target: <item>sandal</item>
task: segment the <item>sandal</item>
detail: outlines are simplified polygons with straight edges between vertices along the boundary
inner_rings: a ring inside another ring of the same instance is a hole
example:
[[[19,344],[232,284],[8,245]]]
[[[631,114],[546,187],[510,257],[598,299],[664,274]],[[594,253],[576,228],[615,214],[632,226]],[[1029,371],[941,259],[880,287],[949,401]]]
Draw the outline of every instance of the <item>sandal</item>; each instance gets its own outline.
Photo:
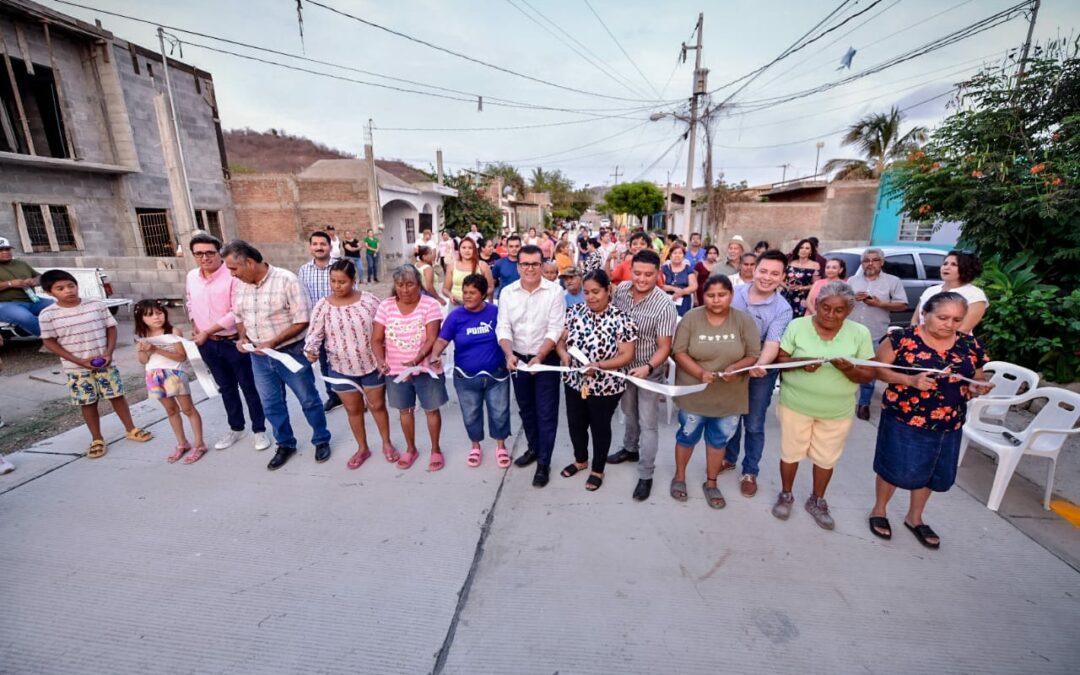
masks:
[[[940,539],[936,533],[926,524],[921,524],[917,526],[911,526],[905,519],[904,524],[925,547],[936,551],[940,545]],[[937,542],[933,542],[927,541],[931,538],[939,539]]]
[[[93,440],[88,449],[87,456],[90,459],[96,459],[100,458],[106,454],[106,443],[100,439]]]
[[[128,440],[139,442],[147,442],[152,440],[153,436],[151,433],[141,428],[136,427],[126,432],[125,437]]]
[[[419,454],[417,450],[409,450],[399,457],[401,458],[397,462],[397,466],[399,469],[406,470],[412,466],[418,458]]]
[[[870,516],[868,521],[871,532],[878,537],[887,540],[891,539],[892,532],[890,523],[886,517],[876,516]]]
[[[685,481],[678,481],[673,479],[671,482],[670,491],[671,496],[678,501],[682,502],[686,502],[688,499],[687,487]]]
[[[598,490],[601,486],[603,482],[603,477],[595,474],[590,474],[586,481],[586,490],[592,492]]]
[[[354,470],[360,468],[365,461],[371,456],[371,452],[365,448],[363,449],[358,449],[356,453],[347,461],[347,469]]]
[[[191,446],[185,442],[184,444],[178,444],[172,454],[167,457],[167,461],[170,463],[174,463],[182,458],[186,452],[190,450]]]
[[[399,461],[400,455],[398,451],[392,446],[384,446],[383,451],[384,457],[388,463],[394,463]]]
[[[467,458],[467,465],[474,468],[480,466],[482,459],[482,449],[479,447],[472,447]]]
[[[703,490],[708,502],[709,506],[714,509],[721,509],[726,506],[726,502],[720,490],[716,486],[710,487],[708,485],[708,480],[703,485]]]
[[[438,451],[432,451],[428,469],[429,472],[435,472],[441,470],[444,466],[445,462],[442,453]]]
[[[584,467],[580,467],[576,464],[570,464],[565,467],[561,472],[560,476],[567,478],[574,476],[577,473],[586,469],[588,465]]]
[[[184,464],[192,464],[198,461],[207,451],[207,447],[205,444],[195,445],[191,454],[186,457],[183,461]]]
[[[496,457],[497,465],[501,468],[508,468],[511,463],[511,457],[506,447],[497,447],[496,452]]]

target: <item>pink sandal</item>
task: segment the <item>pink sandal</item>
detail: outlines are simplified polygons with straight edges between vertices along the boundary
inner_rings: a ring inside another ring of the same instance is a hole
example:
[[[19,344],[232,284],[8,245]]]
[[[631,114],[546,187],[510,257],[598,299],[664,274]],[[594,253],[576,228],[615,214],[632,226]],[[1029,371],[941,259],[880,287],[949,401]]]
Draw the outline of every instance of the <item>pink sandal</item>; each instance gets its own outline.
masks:
[[[363,449],[358,451],[347,461],[347,469],[354,470],[360,468],[362,465],[371,455],[370,450]]]
[[[511,458],[508,450],[504,447],[497,447],[496,452],[496,457],[497,465],[501,468],[508,468],[511,463]]]
[[[400,455],[398,451],[391,445],[389,446],[384,446],[383,451],[384,457],[388,463],[394,463],[399,461]]]
[[[170,463],[175,463],[183,457],[185,453],[191,450],[191,446],[186,443],[182,444],[178,444],[175,449],[174,452],[167,457],[167,461]]]
[[[467,458],[467,464],[471,467],[479,467],[482,461],[482,449],[479,447],[472,447]]]
[[[201,444],[195,446],[191,454],[186,457],[182,462],[189,465],[194,463],[201,459],[208,450],[206,444]]]
[[[419,457],[419,452],[416,450],[407,450],[400,458],[397,463],[397,467],[400,469],[405,470],[409,469]]]
[[[435,472],[440,470],[446,465],[442,453],[438,451],[432,451],[429,463],[428,472]]]

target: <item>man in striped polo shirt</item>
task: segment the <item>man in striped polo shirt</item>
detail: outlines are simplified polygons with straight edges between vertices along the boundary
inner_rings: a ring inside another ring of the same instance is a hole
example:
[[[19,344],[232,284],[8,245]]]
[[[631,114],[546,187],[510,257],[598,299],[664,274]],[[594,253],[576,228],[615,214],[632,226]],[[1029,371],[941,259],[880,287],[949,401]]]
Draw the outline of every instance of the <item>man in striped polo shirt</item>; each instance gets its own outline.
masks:
[[[667,363],[677,323],[677,311],[669,296],[656,285],[659,277],[660,258],[655,252],[647,249],[634,254],[631,266],[631,280],[621,284],[616,288],[612,301],[614,305],[631,316],[638,326],[638,338],[635,344],[635,356],[630,365],[629,375],[662,383],[665,379]],[[651,493],[652,481],[658,447],[658,420],[660,395],[629,384],[621,400],[622,410],[626,418],[623,448],[608,457],[608,463],[638,462],[639,480],[633,493],[633,499],[644,502]]]

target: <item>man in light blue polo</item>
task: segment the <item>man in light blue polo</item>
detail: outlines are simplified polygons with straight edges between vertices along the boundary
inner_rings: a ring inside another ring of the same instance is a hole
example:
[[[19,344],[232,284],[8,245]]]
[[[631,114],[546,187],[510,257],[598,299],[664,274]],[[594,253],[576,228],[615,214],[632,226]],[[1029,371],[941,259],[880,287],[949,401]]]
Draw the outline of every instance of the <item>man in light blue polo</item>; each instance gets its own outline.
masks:
[[[781,338],[793,315],[790,305],[778,290],[783,280],[787,263],[787,257],[780,251],[770,250],[761,255],[756,266],[753,282],[736,288],[731,307],[750,314],[759,330],[761,342],[761,352],[756,365],[770,365],[777,358]],[[736,468],[742,433],[744,429],[746,438],[739,492],[746,497],[753,497],[757,491],[757,478],[764,447],[764,430],[767,413],[779,371],[758,368],[750,372],[748,413],[742,416],[739,426],[727,445],[721,472]]]

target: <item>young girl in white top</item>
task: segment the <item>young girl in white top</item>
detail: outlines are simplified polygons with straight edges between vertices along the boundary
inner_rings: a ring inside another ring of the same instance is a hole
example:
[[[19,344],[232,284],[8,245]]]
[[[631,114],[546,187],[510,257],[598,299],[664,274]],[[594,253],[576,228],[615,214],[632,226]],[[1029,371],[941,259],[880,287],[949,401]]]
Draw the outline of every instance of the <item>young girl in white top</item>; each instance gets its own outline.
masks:
[[[140,362],[145,365],[146,373],[145,380],[149,396],[159,400],[167,413],[169,422],[177,439],[177,446],[167,459],[171,464],[181,459],[190,449],[191,453],[183,459],[183,463],[191,464],[199,460],[207,451],[203,436],[202,419],[192,400],[189,374],[182,368],[187,360],[182,343],[168,344],[159,339],[164,336],[178,334],[169,321],[166,307],[157,300],[141,300],[133,308],[135,334],[139,339],[137,346],[137,355]],[[194,448],[188,443],[180,412],[188,417],[195,443]]]

